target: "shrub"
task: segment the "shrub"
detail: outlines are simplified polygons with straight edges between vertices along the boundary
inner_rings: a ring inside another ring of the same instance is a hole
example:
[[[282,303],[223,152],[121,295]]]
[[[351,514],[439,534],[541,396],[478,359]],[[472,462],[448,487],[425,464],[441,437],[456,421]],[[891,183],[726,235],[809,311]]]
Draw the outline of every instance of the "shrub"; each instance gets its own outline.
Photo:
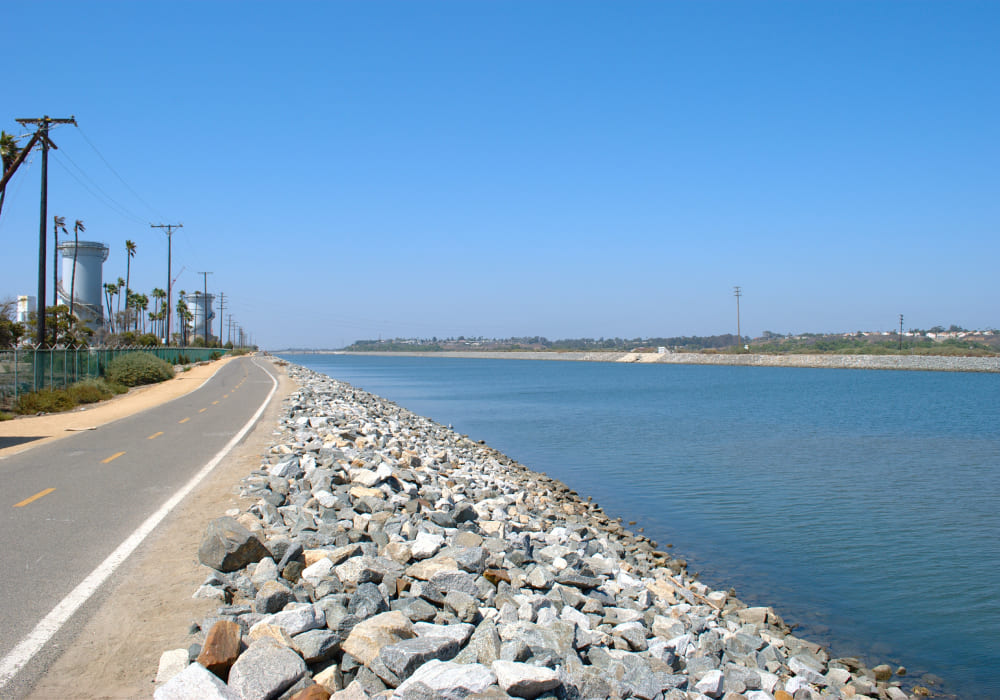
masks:
[[[13,419],[13,414],[5,413],[7,412],[0,411],[0,422]]]
[[[173,377],[174,373],[171,365],[149,353],[141,352],[133,352],[115,357],[107,366],[105,373],[107,380],[129,387],[160,382]]]
[[[66,390],[76,404],[93,403],[111,398],[115,395],[127,392],[127,387],[100,379],[89,379],[69,386]]]
[[[75,405],[74,401],[65,390],[43,389],[39,391],[20,395],[15,405],[15,412],[19,414],[51,413],[64,411],[72,409]]]
[[[146,347],[155,347],[161,345],[160,340],[154,333],[147,333],[140,335],[135,339],[135,344]]]
[[[210,355],[210,359],[212,360],[216,360],[221,358],[222,357],[222,353],[218,351],[213,351]]]

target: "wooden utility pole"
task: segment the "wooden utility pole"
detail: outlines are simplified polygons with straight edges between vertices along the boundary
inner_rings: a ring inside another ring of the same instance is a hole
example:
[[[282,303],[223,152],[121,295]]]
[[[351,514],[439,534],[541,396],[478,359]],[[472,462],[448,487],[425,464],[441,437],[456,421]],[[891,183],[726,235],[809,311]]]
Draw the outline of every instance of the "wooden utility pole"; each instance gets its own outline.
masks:
[[[46,298],[45,280],[46,272],[47,200],[47,161],[49,148],[58,149],[48,136],[51,124],[76,124],[74,117],[59,119],[46,116],[39,118],[25,118],[16,120],[23,126],[32,125],[38,126],[35,136],[42,145],[39,251],[38,291],[37,312],[37,340],[40,345],[45,344]]]
[[[167,292],[166,336],[165,339],[166,346],[170,344],[171,319],[172,314],[171,303],[171,290],[172,286],[171,267],[171,236],[175,229],[183,227],[183,224],[167,224],[149,225],[154,228],[166,229],[168,245]]]
[[[224,303],[224,293],[220,291],[219,294],[219,335],[218,337],[220,348],[223,344],[223,335]]]
[[[205,347],[209,347],[209,321],[207,291],[207,274],[214,274],[211,272],[198,272],[203,275],[204,288],[203,295],[203,322]]]

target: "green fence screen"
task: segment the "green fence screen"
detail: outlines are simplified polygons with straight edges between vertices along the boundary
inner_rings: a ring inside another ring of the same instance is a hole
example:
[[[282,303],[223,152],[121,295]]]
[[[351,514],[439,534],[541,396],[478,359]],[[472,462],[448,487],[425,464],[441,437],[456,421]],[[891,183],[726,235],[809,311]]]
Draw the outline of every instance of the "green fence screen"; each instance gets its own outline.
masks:
[[[103,376],[106,365],[117,356],[130,353],[141,352],[152,354],[172,364],[183,364],[208,360],[226,353],[226,349],[197,347],[128,347],[100,348],[83,347],[48,349],[20,348],[0,351],[0,408],[9,408],[16,402],[19,395],[45,388],[61,388],[82,380]]]

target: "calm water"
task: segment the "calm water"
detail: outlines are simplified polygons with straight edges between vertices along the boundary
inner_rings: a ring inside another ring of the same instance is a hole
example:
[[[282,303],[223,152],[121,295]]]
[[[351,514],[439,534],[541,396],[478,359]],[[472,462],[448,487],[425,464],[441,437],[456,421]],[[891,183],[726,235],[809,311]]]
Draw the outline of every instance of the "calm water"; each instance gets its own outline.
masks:
[[[997,480],[1000,475],[1000,376],[981,374],[646,365],[574,362],[294,355],[289,360],[366,389],[487,443],[534,469],[545,472],[600,503],[610,515],[633,521],[662,546],[669,543],[710,586],[733,588],[749,604],[771,604],[805,636],[830,645],[835,653],[906,665],[911,677],[930,672],[945,678],[946,689],[963,697],[1000,697],[1000,521]]]

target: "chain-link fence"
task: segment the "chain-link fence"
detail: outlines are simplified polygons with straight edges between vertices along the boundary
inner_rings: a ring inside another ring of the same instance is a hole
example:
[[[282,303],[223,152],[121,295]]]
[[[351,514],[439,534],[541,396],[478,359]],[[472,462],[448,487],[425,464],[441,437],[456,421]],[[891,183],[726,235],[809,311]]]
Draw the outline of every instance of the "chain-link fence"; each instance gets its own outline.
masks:
[[[61,388],[86,379],[103,376],[107,364],[117,356],[137,352],[145,352],[156,356],[171,364],[184,364],[212,359],[226,353],[226,349],[197,347],[136,347],[87,347],[46,349],[30,347],[0,350],[0,409],[9,408],[14,405],[20,395],[46,388]]]

